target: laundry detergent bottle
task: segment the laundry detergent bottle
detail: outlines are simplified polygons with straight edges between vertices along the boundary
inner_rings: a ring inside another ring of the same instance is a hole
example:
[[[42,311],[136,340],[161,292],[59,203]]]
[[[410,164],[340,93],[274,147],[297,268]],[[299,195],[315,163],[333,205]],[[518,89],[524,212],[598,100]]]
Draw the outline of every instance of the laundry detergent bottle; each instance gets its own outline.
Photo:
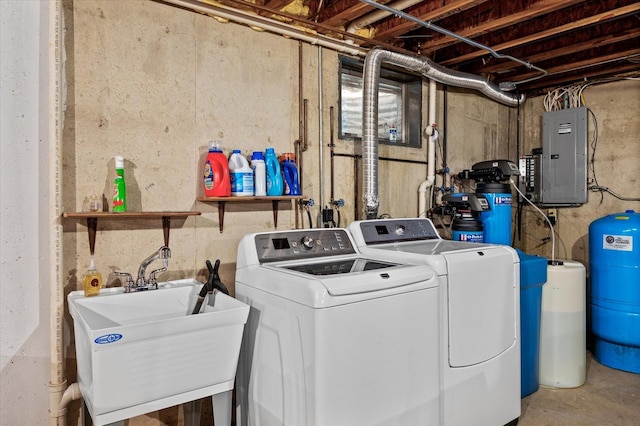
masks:
[[[267,148],[265,152],[266,178],[266,188],[268,196],[281,196],[283,193],[283,182],[280,164],[275,153],[274,148]]]
[[[254,180],[254,196],[266,196],[266,168],[264,156],[261,151],[254,151],[251,160],[251,165],[253,170]]]
[[[295,162],[290,158],[285,158],[282,162],[282,171],[284,179],[284,195],[301,195],[301,192],[299,182],[298,171]]]
[[[241,154],[241,150],[234,149],[229,160],[229,169],[231,180],[231,196],[254,196],[253,179],[253,170],[250,166],[246,158]]]
[[[227,159],[220,148],[219,142],[210,142],[210,148],[205,160],[203,175],[203,181],[204,193],[206,197],[227,196],[231,196],[231,190],[229,168]]]

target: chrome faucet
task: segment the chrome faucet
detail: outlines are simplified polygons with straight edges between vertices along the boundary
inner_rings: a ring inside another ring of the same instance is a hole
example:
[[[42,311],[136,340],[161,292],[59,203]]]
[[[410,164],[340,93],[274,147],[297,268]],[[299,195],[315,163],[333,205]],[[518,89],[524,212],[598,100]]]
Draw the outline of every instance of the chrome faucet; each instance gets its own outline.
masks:
[[[158,288],[156,275],[167,270],[168,266],[168,261],[171,257],[171,250],[166,246],[161,246],[157,251],[153,253],[140,264],[136,281],[134,281],[130,273],[115,271],[114,275],[127,278],[124,286],[126,294],[127,293]],[[148,280],[145,278],[146,268],[156,260],[162,260],[162,267],[151,271]]]
[[[148,286],[157,287],[156,274],[165,271],[168,266],[168,261],[171,257],[171,251],[168,246],[163,246],[158,249],[158,251],[153,253],[142,262],[139,267],[136,283],[136,287],[148,288]],[[148,281],[145,277],[146,268],[156,260],[162,260],[162,268],[152,271],[150,275],[150,279]]]

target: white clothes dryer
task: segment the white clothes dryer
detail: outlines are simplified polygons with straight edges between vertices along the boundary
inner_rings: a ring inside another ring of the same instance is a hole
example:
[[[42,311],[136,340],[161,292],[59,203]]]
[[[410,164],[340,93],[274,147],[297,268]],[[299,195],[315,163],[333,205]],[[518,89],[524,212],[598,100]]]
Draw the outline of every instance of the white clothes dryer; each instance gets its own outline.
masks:
[[[391,262],[398,261],[429,265],[438,275],[441,287],[440,296],[440,357],[442,424],[448,426],[494,426],[507,424],[520,416],[520,319],[519,258],[515,250],[507,246],[442,240],[429,218],[391,219],[356,221],[347,227],[361,253],[369,257]]]
[[[369,259],[360,255],[345,229],[332,228],[273,232],[246,235],[239,244],[235,286],[236,298],[251,306],[243,338],[236,382],[237,396],[237,425],[270,426],[274,425],[313,426],[431,425],[440,423],[440,352],[438,348],[439,288],[435,273],[427,265],[413,265]]]

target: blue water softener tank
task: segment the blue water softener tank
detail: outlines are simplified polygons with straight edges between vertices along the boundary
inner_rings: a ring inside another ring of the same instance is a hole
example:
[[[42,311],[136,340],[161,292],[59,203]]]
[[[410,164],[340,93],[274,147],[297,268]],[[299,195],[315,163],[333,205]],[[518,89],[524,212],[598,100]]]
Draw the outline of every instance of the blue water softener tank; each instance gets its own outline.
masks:
[[[613,368],[640,374],[640,214],[628,209],[626,212],[609,215],[592,222],[589,228],[589,262],[591,282],[591,304],[592,330],[595,337],[595,346],[594,357],[602,364]]]
[[[543,285],[547,282],[547,258],[526,254],[520,250],[515,249],[520,259],[520,313],[521,335],[521,397],[523,398],[539,390],[539,383],[540,337],[541,311]]]
[[[481,212],[478,218],[482,221],[484,228],[484,242],[487,243],[511,245],[511,216],[512,196],[509,183],[487,182],[478,182],[476,185],[476,193],[483,194],[488,201],[490,206],[490,210]]]
[[[453,241],[462,241],[475,242],[479,243],[484,242],[483,222],[477,216],[482,212],[490,209],[487,199],[482,195],[471,193],[451,193],[443,195],[443,201],[453,209],[454,217],[451,228]]]

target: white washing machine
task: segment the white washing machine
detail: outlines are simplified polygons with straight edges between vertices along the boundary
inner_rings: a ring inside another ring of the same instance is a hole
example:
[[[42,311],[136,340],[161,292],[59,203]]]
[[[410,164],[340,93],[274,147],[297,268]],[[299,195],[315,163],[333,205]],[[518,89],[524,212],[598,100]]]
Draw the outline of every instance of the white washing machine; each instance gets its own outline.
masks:
[[[359,254],[345,229],[332,228],[273,232],[247,235],[239,243],[235,289],[235,297],[251,306],[243,338],[237,376],[237,425],[263,425],[319,426],[429,425],[440,423],[440,353],[438,349],[439,288],[436,275],[427,265],[413,265],[369,259]]]
[[[441,330],[439,342],[441,383],[442,423],[447,426],[495,426],[507,424],[520,416],[520,319],[519,258],[515,250],[507,246],[450,241],[441,239],[429,218],[370,220],[353,222],[347,228],[360,252],[366,256],[392,262],[399,261],[428,265],[438,274],[441,287],[439,307]]]

